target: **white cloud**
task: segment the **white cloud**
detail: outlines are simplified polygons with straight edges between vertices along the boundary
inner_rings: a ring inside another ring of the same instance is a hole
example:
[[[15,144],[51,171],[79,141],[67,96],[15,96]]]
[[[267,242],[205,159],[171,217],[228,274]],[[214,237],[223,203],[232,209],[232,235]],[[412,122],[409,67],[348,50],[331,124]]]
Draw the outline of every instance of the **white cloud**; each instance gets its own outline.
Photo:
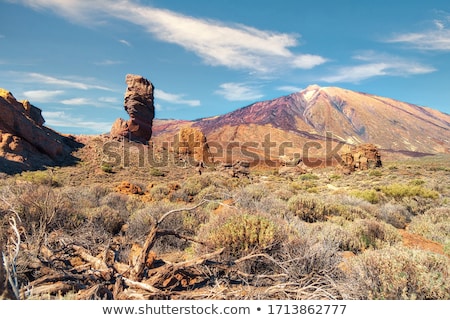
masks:
[[[103,66],[107,66],[123,64],[123,61],[117,60],[113,60],[108,59],[101,61],[93,63],[96,65]]]
[[[29,90],[31,91],[27,91],[23,92],[23,94],[24,98],[31,101],[31,103],[42,102],[47,102],[52,101],[58,96],[64,94],[64,91],[60,90]]]
[[[64,87],[76,89],[86,90],[95,89],[108,91],[112,91],[112,89],[94,84],[88,84],[88,83],[71,80],[58,78],[52,76],[36,73],[30,72],[32,73],[25,73],[24,76],[23,81],[32,82],[36,82],[40,84],[44,84],[53,85],[59,87]]]
[[[111,128],[112,123],[97,121],[87,120],[83,118],[76,117],[63,111],[43,111],[42,113],[44,118],[46,119],[46,126],[54,128],[81,128],[88,132],[95,134],[103,133],[108,132]]]
[[[110,104],[117,104],[121,103],[117,97],[101,97],[98,99],[101,103],[102,102]]]
[[[219,86],[221,88],[217,90],[216,89],[215,93],[221,95],[226,99],[230,101],[252,101],[260,99],[264,96],[257,87],[244,83],[224,83]]]
[[[91,105],[96,104],[96,101],[92,101],[86,98],[73,98],[69,99],[66,99],[61,101],[62,104],[67,105]]]
[[[323,77],[320,80],[331,83],[338,82],[349,82],[356,83],[366,79],[378,76],[407,76],[430,73],[437,70],[431,66],[426,65],[404,58],[382,54],[371,51],[368,51],[361,54],[355,55],[352,59],[359,61],[365,62],[365,63],[349,66],[338,67],[333,74]]]
[[[397,34],[386,40],[386,42],[391,43],[401,43],[409,45],[414,48],[422,50],[431,51],[450,51],[450,29],[447,28],[446,21],[442,20],[433,20],[433,28],[419,32],[401,33]],[[447,17],[446,20],[448,21],[450,17]]]
[[[131,47],[131,43],[126,40],[122,39],[118,40],[119,42],[129,47]]]
[[[159,89],[155,89],[155,98],[169,102],[175,104],[183,104],[188,105],[192,107],[200,106],[200,104],[201,104],[199,100],[191,100],[185,99],[183,94],[176,94],[168,93],[164,91]]]
[[[277,90],[282,91],[288,92],[292,93],[301,91],[302,89],[302,88],[294,86],[280,86],[276,88]]]
[[[37,9],[50,9],[60,15],[77,22],[89,22],[96,23],[100,17],[114,17],[140,26],[159,40],[178,45],[196,54],[207,64],[215,66],[224,66],[234,69],[242,69],[262,74],[290,68],[309,69],[324,63],[326,59],[318,55],[296,53],[290,49],[297,47],[299,35],[262,30],[240,24],[226,24],[216,20],[196,18],[168,10],[143,5],[135,1],[129,0],[112,1],[110,0],[86,1],[68,0],[63,2],[59,0],[14,0]],[[126,45],[126,40],[119,40]]]

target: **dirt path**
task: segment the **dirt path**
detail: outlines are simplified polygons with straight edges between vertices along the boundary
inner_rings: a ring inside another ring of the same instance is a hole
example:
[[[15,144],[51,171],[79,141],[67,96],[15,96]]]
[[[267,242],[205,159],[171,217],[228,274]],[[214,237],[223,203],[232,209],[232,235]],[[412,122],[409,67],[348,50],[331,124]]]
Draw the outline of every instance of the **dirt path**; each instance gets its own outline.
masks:
[[[445,253],[444,252],[443,245],[439,243],[429,240],[419,235],[410,233],[408,231],[400,229],[399,231],[402,236],[404,246],[412,248],[424,250],[433,252],[444,255]]]

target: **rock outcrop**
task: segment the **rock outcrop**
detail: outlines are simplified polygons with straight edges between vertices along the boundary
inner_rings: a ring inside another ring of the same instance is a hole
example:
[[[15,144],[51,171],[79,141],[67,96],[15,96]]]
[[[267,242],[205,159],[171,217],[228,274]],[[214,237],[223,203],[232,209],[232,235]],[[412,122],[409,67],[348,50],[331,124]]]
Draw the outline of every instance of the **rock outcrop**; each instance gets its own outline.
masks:
[[[374,168],[382,166],[381,157],[377,147],[374,145],[369,143],[365,143],[348,149],[343,151],[340,155],[342,159],[342,165],[344,169],[350,172],[357,170],[365,170]]]
[[[152,124],[155,116],[154,97],[154,85],[148,80],[139,75],[127,74],[126,79],[127,89],[124,98],[124,108],[131,119],[127,120],[120,118],[114,122],[110,132],[111,138],[126,138],[131,141],[141,142],[147,144],[151,138],[152,132]]]
[[[174,152],[182,157],[189,156],[193,158],[196,163],[207,163],[212,162],[211,156],[209,148],[206,137],[201,130],[197,128],[187,127],[182,127],[175,139],[174,148]]]
[[[19,102],[9,91],[0,88],[0,171],[8,173],[16,173],[25,170],[32,170],[42,168],[45,166],[59,165],[76,160],[71,156],[71,152],[76,148],[82,146],[75,139],[62,135],[43,125],[45,121],[41,114],[41,110],[26,101]]]

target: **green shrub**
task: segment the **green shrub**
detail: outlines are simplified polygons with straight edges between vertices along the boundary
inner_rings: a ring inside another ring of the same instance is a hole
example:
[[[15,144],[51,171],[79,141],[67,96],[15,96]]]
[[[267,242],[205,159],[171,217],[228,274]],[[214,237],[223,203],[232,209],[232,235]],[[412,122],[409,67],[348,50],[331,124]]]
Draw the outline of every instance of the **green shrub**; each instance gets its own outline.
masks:
[[[379,202],[380,201],[380,197],[377,191],[373,189],[369,189],[371,190],[354,190],[350,192],[350,195],[364,200],[370,203],[375,204]]]
[[[387,196],[396,199],[401,199],[407,197],[413,197],[417,196],[419,197],[431,199],[435,199],[439,198],[439,193],[435,191],[425,188],[419,185],[415,185],[401,184],[396,183],[391,185],[383,186],[379,189]]]
[[[233,259],[241,257],[253,252],[264,252],[272,250],[284,241],[287,237],[280,223],[275,221],[267,216],[259,213],[251,214],[230,209],[226,209],[212,218],[209,222],[204,225],[199,233],[199,240],[203,243],[211,250],[219,249],[225,247],[225,254]]]
[[[165,176],[165,173],[159,169],[157,168],[151,168],[150,171],[150,175],[156,177],[161,177]]]
[[[106,173],[113,173],[113,167],[109,164],[104,164],[102,165],[101,166],[101,170]]]
[[[295,195],[289,199],[287,204],[289,211],[297,216],[304,221],[309,222],[324,221],[327,219],[327,215],[330,213],[325,203],[318,198],[313,196],[307,195],[302,195],[298,194],[300,195]]]

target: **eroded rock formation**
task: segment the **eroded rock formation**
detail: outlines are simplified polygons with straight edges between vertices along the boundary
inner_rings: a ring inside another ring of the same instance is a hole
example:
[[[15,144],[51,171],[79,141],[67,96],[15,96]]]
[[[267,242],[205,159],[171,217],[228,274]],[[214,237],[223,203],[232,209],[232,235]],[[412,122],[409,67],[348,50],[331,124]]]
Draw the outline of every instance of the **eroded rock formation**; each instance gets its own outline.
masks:
[[[174,151],[181,156],[189,156],[193,157],[194,161],[198,163],[207,163],[212,161],[206,137],[200,129],[189,127],[185,127],[180,129],[174,144]]]
[[[151,138],[152,132],[152,124],[155,116],[154,99],[154,86],[150,81],[139,75],[127,74],[126,77],[126,81],[127,87],[124,98],[124,108],[130,118],[128,121],[121,118],[117,119],[112,126],[110,134],[112,138],[126,138],[129,140],[147,144]]]
[[[21,102],[16,100],[12,93],[0,88],[0,171],[10,173],[15,173],[24,170],[29,170],[38,169],[45,166],[61,164],[75,160],[70,156],[74,148],[82,146],[72,138],[62,135],[42,125],[45,121],[41,114],[41,110],[30,104],[27,100]]]
[[[342,161],[342,165],[344,169],[350,172],[357,170],[365,170],[383,166],[382,165],[381,156],[377,148],[374,144],[366,143],[344,150],[341,154]]]

